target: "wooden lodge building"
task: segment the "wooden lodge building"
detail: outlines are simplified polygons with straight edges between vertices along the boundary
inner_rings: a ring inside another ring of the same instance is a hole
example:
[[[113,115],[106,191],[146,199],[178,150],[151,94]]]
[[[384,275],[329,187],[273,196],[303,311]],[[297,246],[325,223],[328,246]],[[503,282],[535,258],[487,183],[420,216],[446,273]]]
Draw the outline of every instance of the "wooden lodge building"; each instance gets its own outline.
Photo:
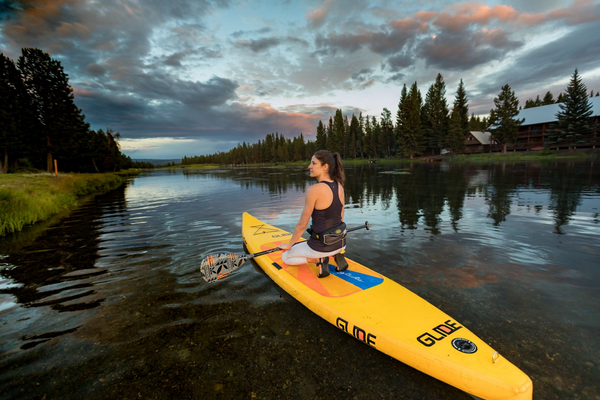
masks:
[[[556,114],[560,111],[559,104],[553,104],[549,105],[519,110],[520,111],[516,119],[524,119],[523,124],[519,128],[519,136],[515,144],[508,144],[507,151],[537,151],[544,148],[561,149],[567,149],[569,144],[549,145],[547,142],[548,133],[551,125],[557,122]],[[493,135],[489,132],[484,132],[470,131],[465,140],[465,154],[493,152],[499,152],[503,151],[504,146],[493,138]],[[594,133],[588,137],[583,139],[586,143],[577,145],[578,148],[593,148],[600,147],[600,97],[591,97],[590,101],[592,105],[592,126]]]

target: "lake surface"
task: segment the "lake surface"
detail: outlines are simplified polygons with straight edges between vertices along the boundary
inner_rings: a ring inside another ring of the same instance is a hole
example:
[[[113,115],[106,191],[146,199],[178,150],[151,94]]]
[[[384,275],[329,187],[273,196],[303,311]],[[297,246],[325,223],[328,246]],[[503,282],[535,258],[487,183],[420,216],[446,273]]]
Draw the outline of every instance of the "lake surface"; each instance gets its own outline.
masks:
[[[125,187],[89,201],[70,214],[38,225],[0,241],[0,391],[2,399],[258,398],[281,399],[339,398],[472,399],[469,395],[417,371],[365,345],[322,320],[277,287],[254,263],[247,263],[235,275],[209,286],[199,277],[201,257],[222,252],[244,252],[241,235],[242,211],[247,211],[266,222],[292,231],[301,211],[305,189],[313,183],[305,169],[240,168],[196,171],[160,170],[135,178]],[[373,229],[349,233],[347,256],[395,280],[459,321],[533,378],[535,399],[600,399],[600,267],[600,165],[588,162],[552,162],[521,164],[469,165],[439,163],[359,166],[347,169],[345,222],[352,227],[369,221]]]

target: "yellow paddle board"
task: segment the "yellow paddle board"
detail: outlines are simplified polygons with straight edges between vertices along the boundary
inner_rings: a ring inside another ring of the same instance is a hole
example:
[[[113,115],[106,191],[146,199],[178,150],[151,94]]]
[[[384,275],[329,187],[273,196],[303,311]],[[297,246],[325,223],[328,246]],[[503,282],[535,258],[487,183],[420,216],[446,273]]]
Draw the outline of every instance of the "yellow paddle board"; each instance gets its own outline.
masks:
[[[259,266],[282,288],[312,311],[338,328],[366,344],[418,370],[482,399],[498,399],[532,400],[532,382],[529,377],[460,323],[423,299],[397,283],[360,264],[348,259],[349,267],[346,271],[336,272],[334,263],[330,263],[330,276],[321,279],[317,278],[318,268],[314,263],[288,267],[282,260],[280,251],[254,258]],[[265,223],[244,212],[242,230],[244,242],[248,250],[253,253],[271,249],[289,241],[290,233]]]

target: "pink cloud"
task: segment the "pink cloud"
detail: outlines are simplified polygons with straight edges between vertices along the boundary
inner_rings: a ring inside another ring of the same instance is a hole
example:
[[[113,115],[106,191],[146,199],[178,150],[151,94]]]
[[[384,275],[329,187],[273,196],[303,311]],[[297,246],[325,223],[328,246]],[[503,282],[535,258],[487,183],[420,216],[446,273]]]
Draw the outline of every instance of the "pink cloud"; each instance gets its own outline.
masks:
[[[86,89],[80,89],[76,87],[73,87],[73,94],[77,97],[95,97],[96,95],[96,93]]]
[[[56,30],[57,36],[66,37],[74,37],[84,39],[88,39],[90,36],[90,31],[87,27],[80,23],[76,22],[73,23],[61,22],[61,24]]]
[[[524,24],[529,26],[539,24],[545,22],[548,18],[541,14],[520,13],[510,6],[504,5],[498,5],[491,7],[481,3],[475,2],[466,2],[455,4],[442,12],[428,11],[424,11],[418,12],[413,15],[413,20],[429,22],[438,27],[453,32],[464,31],[467,27],[475,25],[489,25],[495,20],[504,23]]]
[[[329,9],[334,1],[335,0],[325,0],[321,7],[318,8],[312,12],[307,14],[306,18],[311,26],[322,26],[325,21],[328,15]]]
[[[245,113],[247,122],[252,123],[268,121],[270,126],[280,126],[279,132],[282,133],[282,131],[296,136],[300,133],[309,134],[315,130],[318,123],[319,119],[323,119],[323,116],[302,112],[282,112],[274,108],[268,103],[261,103],[261,104],[250,106],[245,106],[247,112]]]
[[[557,20],[564,20],[571,24],[578,24],[592,22],[600,20],[600,7],[592,1],[586,0],[576,0],[566,8],[554,10],[549,13],[549,18]]]
[[[430,21],[434,19],[439,13],[431,11],[418,11],[420,12],[416,12],[413,16],[413,19],[421,21]]]
[[[421,21],[417,19],[404,18],[390,22],[390,25],[393,29],[401,31],[416,31],[425,32],[429,29],[429,24],[425,21]]]

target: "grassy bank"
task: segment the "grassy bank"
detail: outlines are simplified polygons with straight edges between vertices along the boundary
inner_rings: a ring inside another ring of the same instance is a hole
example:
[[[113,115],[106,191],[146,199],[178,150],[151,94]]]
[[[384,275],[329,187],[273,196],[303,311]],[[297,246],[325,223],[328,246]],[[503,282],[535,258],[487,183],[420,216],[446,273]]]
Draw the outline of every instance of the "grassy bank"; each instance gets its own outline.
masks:
[[[57,176],[47,173],[36,173],[32,174],[0,174],[0,236],[20,231],[26,226],[49,218],[54,215],[67,211],[76,206],[81,198],[88,195],[103,193],[116,188],[123,184],[123,174],[61,174]]]
[[[217,164],[196,164],[182,165],[178,164],[174,166],[162,167],[160,168],[169,169],[215,169],[221,167]]]
[[[486,153],[467,155],[461,155],[449,158],[448,161],[455,162],[478,162],[501,161],[529,161],[552,160],[572,159],[577,160],[584,160],[596,158],[600,155],[600,149],[585,149],[573,151],[565,150],[546,150],[534,152],[518,152],[496,153]]]

